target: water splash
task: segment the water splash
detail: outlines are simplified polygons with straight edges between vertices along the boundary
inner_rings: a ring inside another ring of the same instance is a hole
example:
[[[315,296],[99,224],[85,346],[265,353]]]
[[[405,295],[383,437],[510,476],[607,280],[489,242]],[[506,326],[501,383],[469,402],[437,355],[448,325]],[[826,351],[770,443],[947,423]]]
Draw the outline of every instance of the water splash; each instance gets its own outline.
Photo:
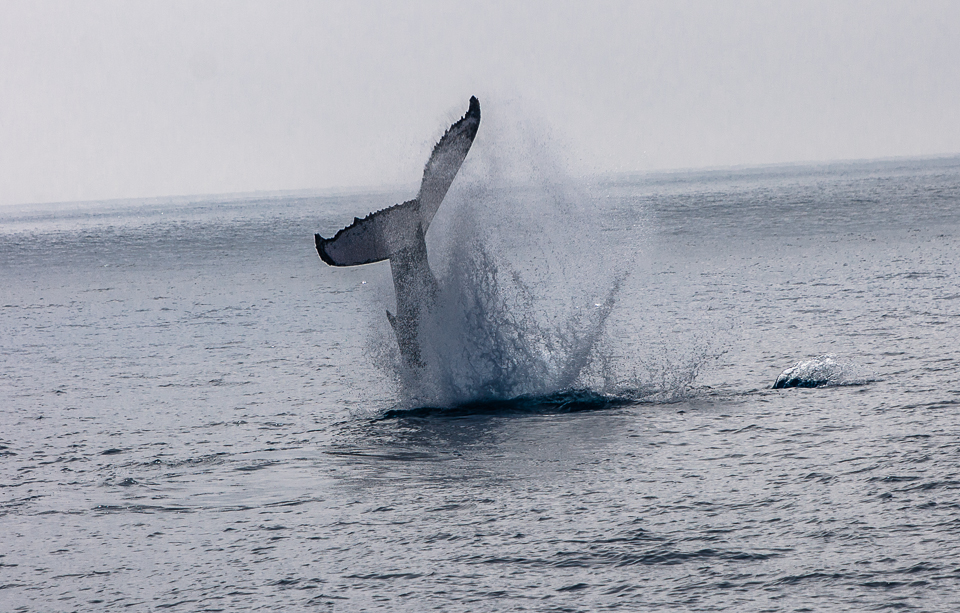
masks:
[[[441,293],[433,311],[425,315],[421,322],[421,351],[425,364],[422,369],[410,369],[397,362],[406,404],[421,406],[455,406],[470,402],[503,400],[524,396],[541,396],[576,387],[581,373],[589,363],[606,321],[616,302],[619,283],[612,284],[603,302],[588,304],[569,313],[548,315],[546,301],[522,280],[522,274],[494,256],[478,239],[465,247],[452,262],[441,282]]]
[[[875,381],[877,376],[871,374],[862,365],[840,360],[836,354],[825,354],[809,360],[799,362],[793,366],[784,370],[773,385],[774,390],[793,387],[803,387],[810,388],[814,387],[848,385],[861,385]]]
[[[637,369],[636,351],[626,359],[610,340],[607,328],[636,259],[642,255],[642,244],[611,245],[605,229],[611,218],[601,210],[597,198],[567,176],[543,130],[527,130],[517,124],[501,126],[492,112],[485,120],[485,128],[433,223],[427,239],[430,265],[441,288],[432,310],[422,312],[419,327],[421,367],[410,367],[401,360],[392,331],[381,325],[375,335],[372,356],[397,385],[400,402],[393,408],[403,411],[425,407],[458,407],[523,399],[524,406],[537,397],[550,407],[552,398],[574,399],[579,405],[601,406],[608,401],[581,403],[583,393],[611,400],[676,399],[692,383],[704,361],[702,354],[689,363],[661,363],[659,369]]]

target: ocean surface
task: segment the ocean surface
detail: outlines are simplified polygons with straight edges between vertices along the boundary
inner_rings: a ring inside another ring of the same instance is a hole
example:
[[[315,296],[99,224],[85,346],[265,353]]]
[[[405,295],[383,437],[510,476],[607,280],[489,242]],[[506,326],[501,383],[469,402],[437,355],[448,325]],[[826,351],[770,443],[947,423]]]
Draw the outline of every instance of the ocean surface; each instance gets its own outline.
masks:
[[[420,378],[403,372],[384,312],[394,299],[388,264],[338,269],[322,265],[313,248],[313,232],[329,236],[358,216],[409,198],[411,193],[277,194],[0,208],[0,611],[955,611],[960,605],[960,157],[638,175],[577,182],[543,172],[524,184],[486,180],[467,163],[427,235],[431,261],[445,293]],[[829,386],[772,390],[783,369],[828,353],[847,370]]]

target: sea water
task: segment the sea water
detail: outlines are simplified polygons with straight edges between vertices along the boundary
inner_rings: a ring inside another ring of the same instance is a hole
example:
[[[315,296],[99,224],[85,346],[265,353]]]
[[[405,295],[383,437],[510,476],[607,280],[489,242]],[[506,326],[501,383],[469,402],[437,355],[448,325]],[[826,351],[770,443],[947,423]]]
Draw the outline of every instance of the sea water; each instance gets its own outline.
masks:
[[[428,366],[418,378],[403,372],[384,310],[394,308],[387,264],[340,269],[324,266],[313,251],[313,232],[328,236],[359,215],[409,198],[403,193],[259,195],[0,208],[0,611],[345,611],[958,610],[960,594],[960,158],[947,158],[619,176],[601,180],[490,184],[468,174],[456,182],[428,235],[431,263],[445,291],[427,343]],[[770,389],[783,369],[827,353],[867,375],[813,389]]]

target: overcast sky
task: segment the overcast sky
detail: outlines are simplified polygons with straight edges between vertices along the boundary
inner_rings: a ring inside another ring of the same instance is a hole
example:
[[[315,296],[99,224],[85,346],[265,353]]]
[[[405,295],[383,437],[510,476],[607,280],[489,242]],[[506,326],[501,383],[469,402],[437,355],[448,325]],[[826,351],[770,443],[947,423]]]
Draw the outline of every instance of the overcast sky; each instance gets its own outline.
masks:
[[[3,2],[0,20],[0,204],[251,191],[373,187],[416,183],[436,137],[465,111],[470,94],[480,97],[485,122],[530,121],[546,127],[575,173],[609,172],[960,153],[960,2],[816,2],[448,2],[163,2]]]

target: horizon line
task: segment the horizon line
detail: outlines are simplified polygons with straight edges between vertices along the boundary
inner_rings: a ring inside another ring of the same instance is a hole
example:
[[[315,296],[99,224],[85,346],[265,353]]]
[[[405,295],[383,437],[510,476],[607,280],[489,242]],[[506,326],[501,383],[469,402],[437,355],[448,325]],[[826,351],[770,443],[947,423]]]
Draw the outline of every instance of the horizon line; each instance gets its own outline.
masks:
[[[24,202],[0,204],[0,210],[31,207],[47,207],[60,208],[69,206],[94,205],[147,204],[180,200],[186,203],[198,200],[244,201],[267,197],[274,199],[288,197],[328,197],[388,194],[405,190],[412,186],[416,189],[416,181],[407,183],[299,188],[229,192],[205,192],[189,194],[172,194],[160,195]],[[737,171],[764,170],[778,168],[807,168],[847,164],[852,165],[882,163],[960,159],[960,152],[899,156],[887,156],[875,158],[846,158],[831,160],[807,160],[784,162],[758,163],[655,169],[592,172],[564,177],[577,181],[601,180],[608,181],[618,177],[642,177]]]

